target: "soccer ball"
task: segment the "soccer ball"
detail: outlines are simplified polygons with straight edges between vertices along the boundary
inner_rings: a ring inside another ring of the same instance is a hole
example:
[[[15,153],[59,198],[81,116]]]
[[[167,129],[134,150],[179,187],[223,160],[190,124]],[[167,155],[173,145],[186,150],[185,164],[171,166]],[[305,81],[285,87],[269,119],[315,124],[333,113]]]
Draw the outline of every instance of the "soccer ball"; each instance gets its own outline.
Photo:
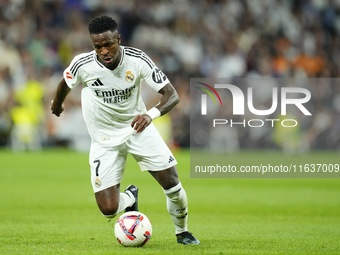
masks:
[[[147,216],[140,212],[135,211],[131,211],[123,214],[118,218],[115,224],[114,230],[115,232],[115,236],[118,242],[122,245],[128,247],[140,247],[146,244],[150,240],[152,233],[152,226]]]

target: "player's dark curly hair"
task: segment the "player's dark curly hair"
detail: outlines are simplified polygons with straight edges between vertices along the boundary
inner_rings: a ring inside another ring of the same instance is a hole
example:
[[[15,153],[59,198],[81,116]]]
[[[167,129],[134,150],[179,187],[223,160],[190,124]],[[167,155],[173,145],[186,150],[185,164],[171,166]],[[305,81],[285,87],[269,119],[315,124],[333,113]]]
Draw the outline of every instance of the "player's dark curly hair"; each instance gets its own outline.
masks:
[[[118,26],[116,21],[110,17],[105,15],[103,16],[97,17],[91,20],[91,21],[89,24],[89,30],[90,34],[99,34],[110,30],[111,31],[116,31]]]

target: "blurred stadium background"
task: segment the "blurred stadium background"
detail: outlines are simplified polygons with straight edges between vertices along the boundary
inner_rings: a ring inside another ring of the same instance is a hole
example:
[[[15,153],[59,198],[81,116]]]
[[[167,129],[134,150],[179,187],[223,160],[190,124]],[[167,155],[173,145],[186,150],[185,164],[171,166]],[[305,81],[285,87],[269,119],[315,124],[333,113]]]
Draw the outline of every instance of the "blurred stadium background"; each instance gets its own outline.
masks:
[[[123,250],[114,239],[97,207],[88,179],[89,171],[87,154],[63,149],[46,149],[60,147],[80,151],[88,151],[90,142],[80,109],[80,86],[71,91],[65,103],[67,108],[59,119],[50,113],[50,104],[65,67],[77,53],[92,51],[87,25],[93,17],[106,14],[117,19],[123,44],[139,48],[146,52],[166,74],[179,93],[181,101],[168,115],[158,119],[158,127],[172,148],[188,148],[190,144],[190,78],[244,78],[267,77],[340,78],[340,0],[101,0],[0,0],[0,170],[3,182],[0,188],[0,254],[114,254],[113,247],[121,254],[131,254],[131,250]],[[140,209],[147,214],[154,226],[153,240],[144,249],[133,251],[137,254],[222,254],[339,254],[340,212],[339,178],[267,178],[263,179],[237,178],[190,178],[190,150],[175,151],[179,164],[181,177],[190,201],[190,228],[203,244],[189,249],[175,244],[171,219],[167,215],[163,193],[156,183],[151,184],[150,176],[139,172],[136,161],[129,160],[122,187],[135,183],[140,189]],[[318,150],[304,155],[282,155],[280,146],[271,130],[264,129],[259,132],[229,133],[228,139],[241,149],[267,149],[246,151],[225,156],[234,164],[260,165],[265,162],[279,165],[287,162],[296,164],[321,163],[338,164],[340,144],[340,86],[330,82],[318,86],[307,87],[312,92],[313,116],[301,125],[300,130],[307,137],[310,150]],[[257,102],[266,105],[271,103],[270,90],[264,85],[259,88]],[[142,93],[149,108],[159,99],[144,85]],[[42,149],[39,153],[11,153],[15,151]]]
[[[112,16],[118,21],[122,44],[139,48],[146,52],[166,74],[179,93],[182,102],[170,113],[171,119],[164,118],[159,125],[167,136],[166,140],[175,147],[186,147],[190,146],[189,127],[190,118],[189,77],[208,77],[212,78],[225,77],[269,77],[340,78],[340,0],[207,0],[203,1],[191,0],[137,0],[96,1],[88,0],[0,0],[0,146],[20,150],[35,150],[47,147],[61,146],[81,150],[88,150],[89,137],[83,123],[80,107],[80,86],[71,93],[66,101],[66,110],[61,118],[53,117],[49,109],[57,85],[62,76],[62,72],[76,53],[92,51],[87,28],[88,23],[93,17],[104,14]],[[338,149],[340,144],[340,87],[329,84],[314,88],[312,101],[319,110],[313,116],[313,120],[302,127],[308,138],[311,149]],[[262,142],[263,137],[245,133],[240,144],[242,148],[273,148],[278,147],[271,135],[269,141]],[[143,94],[149,107],[158,99],[145,88]]]

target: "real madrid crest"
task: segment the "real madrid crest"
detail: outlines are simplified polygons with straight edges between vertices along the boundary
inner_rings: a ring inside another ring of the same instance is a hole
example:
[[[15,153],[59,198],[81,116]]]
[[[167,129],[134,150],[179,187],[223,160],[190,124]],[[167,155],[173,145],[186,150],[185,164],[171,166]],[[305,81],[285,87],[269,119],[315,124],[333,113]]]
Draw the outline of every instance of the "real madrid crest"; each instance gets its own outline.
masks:
[[[127,71],[126,74],[125,78],[127,82],[131,82],[130,83],[134,81],[134,76],[131,71]]]
[[[95,185],[98,189],[101,185],[101,182],[98,177],[97,179],[96,177],[95,181]]]

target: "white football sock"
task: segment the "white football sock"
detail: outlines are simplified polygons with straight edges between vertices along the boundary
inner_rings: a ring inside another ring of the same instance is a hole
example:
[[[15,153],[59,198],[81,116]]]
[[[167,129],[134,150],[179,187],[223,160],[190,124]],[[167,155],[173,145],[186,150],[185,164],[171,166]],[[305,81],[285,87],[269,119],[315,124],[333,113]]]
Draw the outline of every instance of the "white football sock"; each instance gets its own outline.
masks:
[[[167,203],[167,208],[171,216],[175,226],[176,232],[174,233],[178,234],[188,230],[187,229],[188,210],[186,193],[181,184],[182,183],[178,183],[177,185],[169,189],[165,190],[164,191],[167,197],[166,199]]]
[[[129,195],[125,193],[120,193],[120,197],[119,204],[118,208],[115,214],[111,215],[103,215],[108,218],[113,218],[121,212],[127,207],[128,207],[132,206],[135,202],[135,199],[132,193],[128,190],[126,191],[130,193]]]

